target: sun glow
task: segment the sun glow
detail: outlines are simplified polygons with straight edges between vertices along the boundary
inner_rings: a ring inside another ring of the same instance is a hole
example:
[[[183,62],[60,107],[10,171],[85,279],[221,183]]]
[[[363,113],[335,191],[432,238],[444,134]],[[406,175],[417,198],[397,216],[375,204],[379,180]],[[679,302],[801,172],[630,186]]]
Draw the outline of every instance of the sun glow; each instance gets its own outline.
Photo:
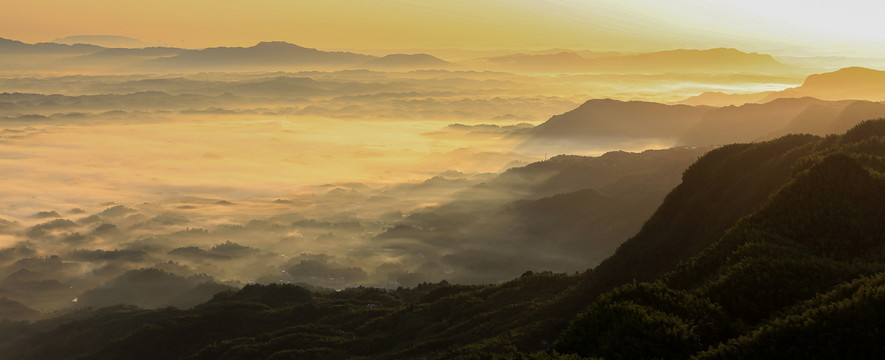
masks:
[[[142,2],[98,0],[88,2],[44,1],[11,1],[0,15],[0,34],[24,41],[49,41],[60,36],[80,34],[114,34],[135,37],[153,44],[197,48],[211,46],[251,45],[260,40],[282,40],[314,47],[359,49],[404,48],[538,49],[557,47],[593,49],[654,50],[673,48],[728,46],[752,50],[791,50],[798,46],[826,51],[835,47],[856,51],[873,50],[885,40],[885,27],[878,18],[885,10],[880,3],[864,1],[745,1],[699,0],[649,1],[645,0],[599,1],[513,1],[491,0],[418,1],[404,0],[377,2],[341,0],[308,3],[270,0],[248,2],[222,1],[167,1]]]

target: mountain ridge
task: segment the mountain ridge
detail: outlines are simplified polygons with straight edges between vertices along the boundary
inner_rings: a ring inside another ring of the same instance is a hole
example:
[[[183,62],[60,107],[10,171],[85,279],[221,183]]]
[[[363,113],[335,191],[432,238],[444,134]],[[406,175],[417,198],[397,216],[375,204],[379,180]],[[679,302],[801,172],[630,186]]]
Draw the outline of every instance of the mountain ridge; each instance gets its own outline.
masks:
[[[852,100],[885,101],[885,71],[856,66],[843,68],[829,72],[808,75],[802,85],[778,91],[769,91],[754,93],[733,94],[718,92],[707,92],[673,103],[676,104],[724,106],[733,105],[741,105],[749,103],[765,103],[780,98],[815,97],[824,100]]]

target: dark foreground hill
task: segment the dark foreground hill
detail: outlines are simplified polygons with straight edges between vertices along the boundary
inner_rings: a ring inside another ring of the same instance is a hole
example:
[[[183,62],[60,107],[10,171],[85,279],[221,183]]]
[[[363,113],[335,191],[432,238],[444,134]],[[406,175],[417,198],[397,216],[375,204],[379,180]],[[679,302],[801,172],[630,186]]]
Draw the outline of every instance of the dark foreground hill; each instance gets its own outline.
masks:
[[[147,310],[124,306],[74,312],[35,323],[4,322],[0,327],[0,358],[55,358],[114,359],[131,358],[264,359],[425,358],[429,359],[528,358],[537,359],[595,357],[610,359],[665,358],[878,358],[885,350],[881,326],[885,319],[885,202],[885,119],[862,123],[841,136],[821,137],[793,135],[762,143],[728,145],[706,154],[685,172],[682,181],[640,231],[594,270],[578,274],[529,273],[503,284],[467,286],[439,283],[389,291],[367,288],[322,292],[286,285],[251,286],[218,294],[210,302],[185,310],[171,308]]]

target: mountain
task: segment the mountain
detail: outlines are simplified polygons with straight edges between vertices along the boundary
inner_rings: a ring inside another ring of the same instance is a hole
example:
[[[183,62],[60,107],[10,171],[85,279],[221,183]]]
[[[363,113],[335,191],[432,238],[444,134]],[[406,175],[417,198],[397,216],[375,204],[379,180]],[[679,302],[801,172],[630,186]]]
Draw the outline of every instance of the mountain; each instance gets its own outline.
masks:
[[[413,212],[373,239],[374,246],[412,249],[427,254],[443,254],[438,265],[452,271],[445,278],[462,284],[489,283],[511,278],[527,270],[544,270],[563,271],[594,266],[613,253],[617,246],[637,232],[670,190],[679,183],[680,176],[687,167],[711,148],[675,148],[632,153],[617,151],[594,157],[580,156],[558,156],[522,167],[512,168],[490,180],[454,194],[455,201]],[[400,284],[413,285],[422,276],[433,277],[416,270],[409,274],[402,274],[397,280]]]
[[[117,277],[104,286],[88,290],[79,295],[77,305],[79,307],[104,307],[119,304],[129,304],[143,307],[152,308],[167,306],[189,307],[208,301],[216,293],[230,289],[230,287],[213,282],[211,278],[204,276],[183,277],[152,268],[129,271]]]
[[[106,35],[75,35],[56,39],[51,42],[53,43],[70,45],[81,44],[86,44],[104,47],[107,48],[127,48],[131,49],[136,48],[143,48],[151,46],[138,39],[124,36]]]
[[[749,103],[738,106],[713,107],[707,106],[672,105],[648,102],[632,101],[627,102],[607,99],[589,100],[574,110],[552,117],[538,126],[520,132],[525,138],[524,147],[564,147],[573,151],[596,148],[603,144],[619,141],[624,144],[634,142],[674,144],[682,146],[704,146],[768,140],[789,134],[803,134],[825,135],[843,132],[863,120],[885,116],[885,103],[851,100],[830,101],[806,97],[802,98],[780,98],[764,103]]]
[[[321,67],[341,67],[358,65],[375,58],[371,56],[347,52],[328,52],[296,45],[284,42],[274,41],[276,42],[263,42],[251,47],[217,47],[198,50],[190,50],[174,56],[160,58],[148,61],[148,65],[160,67],[203,69],[231,68],[242,67],[246,68],[271,66],[278,67],[314,66]]]
[[[728,94],[717,92],[708,92],[677,102],[677,104],[718,106],[737,105],[748,103],[764,103],[783,98],[791,98],[812,97],[825,100],[852,100],[885,101],[885,71],[876,70],[862,67],[848,67],[833,72],[809,75],[801,86],[790,88],[780,91],[773,91],[745,94]]]
[[[756,53],[748,53],[730,48],[715,48],[703,50],[681,49],[604,58],[594,60],[594,68],[599,72],[636,72],[640,73],[655,72],[701,72],[705,71],[740,72],[770,72],[775,73],[794,70],[793,67],[779,62],[769,55]]]
[[[69,45],[53,43],[42,43],[30,44],[4,38],[0,38],[0,54],[9,55],[38,55],[57,54],[78,55],[94,53],[102,50],[103,48],[99,46],[83,44],[79,44]]]
[[[757,144],[734,144],[718,148],[706,154],[684,172],[681,183],[669,193],[662,204],[636,235],[622,244],[613,255],[594,269],[596,276],[594,288],[609,289],[615,285],[634,280],[651,281],[708,247],[739,219],[753,212],[763,205],[769,197],[790,180],[793,167],[803,158],[811,155],[815,144],[820,138],[808,135],[791,135],[771,141]]]
[[[830,133],[838,133],[847,131],[857,125],[861,120],[866,119],[885,117],[885,102],[879,102],[857,101],[846,106],[834,121],[830,123],[828,129]]]
[[[804,97],[809,96],[829,100],[839,100],[844,99],[878,101],[885,101],[885,71],[882,71],[859,67],[848,67],[834,72],[809,75],[801,86],[769,94],[760,101],[765,102],[773,99],[787,97]]]
[[[349,52],[330,52],[313,49],[279,41],[259,43],[251,47],[217,47],[195,50],[165,47],[130,46],[135,44],[127,38],[96,36],[79,36],[59,39],[74,44],[46,43],[29,44],[13,40],[0,38],[0,54],[22,56],[43,56],[31,59],[31,65],[49,66],[53,68],[102,68],[171,71],[194,69],[213,70],[246,69],[251,70],[272,67],[274,71],[289,68],[353,68],[374,60],[380,60],[376,66],[383,67],[396,66],[410,64],[422,68],[439,63],[427,55],[398,55],[382,60],[377,57]],[[108,48],[79,42],[81,40],[92,43],[114,44],[123,46]],[[17,58],[19,62],[11,65],[22,66],[21,59]],[[51,54],[55,57],[44,57]]]
[[[759,104],[751,103],[736,107],[732,106],[716,109],[705,114],[702,120],[685,133],[679,143],[687,145],[703,145],[766,140],[789,134],[812,134],[821,136],[844,132],[866,119],[881,117],[885,116],[885,104],[876,102],[845,100],[835,101],[826,101],[813,98],[779,98],[767,103]]]
[[[478,64],[488,66],[495,69],[501,69],[515,71],[535,72],[544,73],[579,72],[591,72],[593,63],[590,60],[570,51],[563,51],[561,52],[546,54],[516,54],[499,56],[482,59]]]
[[[371,69],[401,69],[405,70],[424,69],[443,69],[451,66],[451,63],[428,54],[391,54],[379,58],[370,60],[362,64]]]
[[[668,105],[657,103],[637,101],[623,101],[607,99],[596,99],[587,101],[575,109],[560,115],[555,115],[545,122],[529,130],[528,134],[534,138],[588,138],[599,137],[676,138],[701,120],[703,115],[713,109],[709,107],[696,107],[685,105]]]
[[[107,48],[92,54],[82,56],[76,59],[84,60],[87,59],[93,60],[106,59],[113,59],[118,60],[123,57],[143,57],[148,58],[173,56],[178,55],[189,50],[170,47],[145,47],[143,48]]]
[[[760,358],[772,353],[789,358],[875,357],[883,349],[878,337],[871,335],[882,317],[876,309],[885,304],[881,282],[885,273],[885,243],[879,235],[884,229],[885,208],[878,199],[885,195],[885,182],[879,174],[883,169],[885,120],[863,122],[842,136],[814,140],[800,148],[803,158],[796,162],[789,180],[750,214],[732,223],[731,227],[699,253],[649,284],[629,284],[603,295],[563,335],[555,348],[561,352],[611,359],[634,358],[638,351],[644,356],[683,358],[693,356],[703,359],[740,358]],[[771,160],[794,158],[796,150],[771,153]]]
[[[579,72],[598,73],[631,73],[638,74],[679,72],[725,72],[732,73],[743,72],[766,73],[779,73],[795,71],[794,67],[779,62],[768,54],[748,53],[728,48],[716,48],[700,50],[681,49],[666,51],[632,54],[613,54],[584,57],[575,52],[565,51],[554,53],[530,54],[514,54],[481,59],[474,64],[508,70],[547,73]]]
[[[126,306],[82,310],[32,324],[0,323],[0,358],[133,358],[237,359],[242,358],[346,358],[415,359],[488,358],[577,359],[693,358],[708,359],[766,358],[774,354],[788,358],[877,358],[885,349],[879,329],[885,317],[880,310],[885,304],[885,243],[882,239],[885,189],[885,119],[864,122],[838,136],[791,135],[767,142],[722,146],[708,153],[683,173],[682,183],[673,190],[640,231],[594,270],[572,275],[533,271],[501,284],[465,286],[441,282],[391,290],[352,287],[338,292],[287,285],[250,285],[236,291],[221,292],[205,303],[188,310],[169,308],[147,310]],[[562,208],[561,198],[552,198],[536,206]],[[582,198],[590,200],[596,195],[587,191]]]
[[[772,92],[741,94],[733,94],[718,92],[704,92],[704,93],[673,103],[695,106],[699,106],[703,105],[719,107],[730,106],[738,106],[750,103],[759,103],[764,98]]]
[[[787,134],[777,131],[788,126],[797,116],[826,106],[840,108],[847,106],[850,102],[833,103],[813,98],[781,98],[773,101],[761,104],[752,103],[739,106],[731,106],[715,109],[705,113],[702,119],[684,133],[681,138],[680,143],[688,145],[698,145],[723,144],[761,140],[766,136],[777,132],[775,136],[779,136]],[[794,123],[791,129],[798,130],[798,133],[809,132],[798,128]]]
[[[13,321],[32,321],[44,316],[40,312],[30,308],[17,301],[12,300],[2,297],[0,300],[0,321],[6,320]]]

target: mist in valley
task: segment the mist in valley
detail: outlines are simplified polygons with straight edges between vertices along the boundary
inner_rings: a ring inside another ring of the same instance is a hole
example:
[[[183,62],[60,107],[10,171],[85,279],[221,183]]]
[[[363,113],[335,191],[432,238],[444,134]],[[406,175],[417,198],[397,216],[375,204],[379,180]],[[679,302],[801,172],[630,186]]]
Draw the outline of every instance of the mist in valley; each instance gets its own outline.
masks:
[[[596,266],[639,230],[692,163],[708,151],[726,143],[764,140],[794,132],[832,133],[884,111],[874,97],[850,101],[820,85],[858,74],[834,72],[804,82],[806,70],[763,55],[728,49],[642,53],[547,52],[494,54],[451,61],[427,54],[367,55],[349,52],[330,52],[277,42],[234,48],[106,48],[94,45],[28,44],[4,39],[0,46],[7,54],[0,91],[0,297],[41,312],[127,303],[145,307],[187,307],[202,303],[220,291],[250,284],[289,283],[328,291],[363,286],[392,289],[445,280],[460,284],[501,283],[528,271],[580,272]],[[757,116],[759,124],[748,128],[732,120]],[[34,319],[39,312],[10,311]],[[784,99],[798,94],[821,98]]]

